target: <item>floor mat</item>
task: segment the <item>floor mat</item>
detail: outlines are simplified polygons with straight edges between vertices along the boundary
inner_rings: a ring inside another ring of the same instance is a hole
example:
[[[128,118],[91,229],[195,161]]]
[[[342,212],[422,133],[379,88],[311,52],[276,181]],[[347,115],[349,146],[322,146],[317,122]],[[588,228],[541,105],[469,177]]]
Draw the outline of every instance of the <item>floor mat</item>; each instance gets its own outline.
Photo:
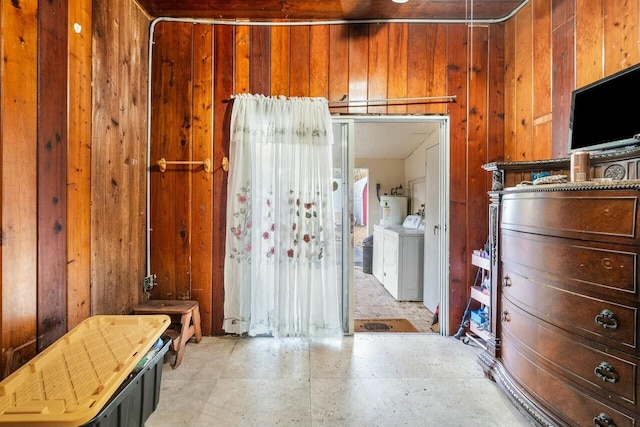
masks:
[[[419,332],[407,319],[354,319],[354,332]]]

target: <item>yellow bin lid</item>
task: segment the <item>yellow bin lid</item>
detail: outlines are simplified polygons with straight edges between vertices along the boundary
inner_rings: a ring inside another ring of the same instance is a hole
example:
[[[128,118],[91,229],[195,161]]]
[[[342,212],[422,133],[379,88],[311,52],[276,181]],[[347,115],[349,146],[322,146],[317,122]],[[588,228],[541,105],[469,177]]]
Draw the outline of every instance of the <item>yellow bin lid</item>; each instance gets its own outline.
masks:
[[[94,418],[170,324],[170,318],[165,315],[107,315],[89,317],[0,383],[0,424],[39,426],[81,426]]]

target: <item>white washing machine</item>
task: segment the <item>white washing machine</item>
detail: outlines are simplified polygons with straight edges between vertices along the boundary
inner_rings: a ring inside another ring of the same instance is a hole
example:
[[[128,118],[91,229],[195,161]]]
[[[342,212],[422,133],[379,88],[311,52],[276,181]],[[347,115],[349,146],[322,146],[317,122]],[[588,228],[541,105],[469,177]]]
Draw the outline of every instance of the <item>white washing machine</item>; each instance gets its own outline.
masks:
[[[380,225],[374,225],[374,240],[372,272],[390,294],[398,301],[423,301],[423,282],[424,242],[424,229],[420,227],[421,223],[421,217],[410,215],[401,226],[388,227]]]

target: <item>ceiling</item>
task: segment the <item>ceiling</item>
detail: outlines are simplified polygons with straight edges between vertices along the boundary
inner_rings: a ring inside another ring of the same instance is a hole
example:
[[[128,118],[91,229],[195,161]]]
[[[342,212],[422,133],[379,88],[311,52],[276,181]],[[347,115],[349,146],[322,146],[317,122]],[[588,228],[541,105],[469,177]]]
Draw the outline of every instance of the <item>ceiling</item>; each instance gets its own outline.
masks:
[[[433,140],[433,144],[438,143],[440,123],[435,121],[420,122],[416,121],[397,121],[400,119],[389,121],[355,121],[355,158],[396,159],[406,159],[427,140]]]
[[[261,21],[276,20],[361,20],[395,19],[454,20],[494,21],[504,19],[529,0],[409,0],[404,4],[395,3],[390,0],[138,0],[139,4],[153,17],[226,19],[235,19]]]

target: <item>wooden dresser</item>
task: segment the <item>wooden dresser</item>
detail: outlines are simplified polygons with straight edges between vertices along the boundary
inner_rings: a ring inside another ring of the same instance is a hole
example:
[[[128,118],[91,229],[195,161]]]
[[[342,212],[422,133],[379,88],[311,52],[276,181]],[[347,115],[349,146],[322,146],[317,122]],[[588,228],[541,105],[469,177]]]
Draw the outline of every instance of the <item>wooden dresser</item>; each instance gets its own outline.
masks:
[[[640,356],[638,327],[640,252],[640,180],[557,184],[509,188],[491,193],[490,218],[493,304],[492,333],[487,351],[481,354],[480,361],[488,375],[495,379],[511,400],[537,424],[545,426],[634,426],[640,424]]]

